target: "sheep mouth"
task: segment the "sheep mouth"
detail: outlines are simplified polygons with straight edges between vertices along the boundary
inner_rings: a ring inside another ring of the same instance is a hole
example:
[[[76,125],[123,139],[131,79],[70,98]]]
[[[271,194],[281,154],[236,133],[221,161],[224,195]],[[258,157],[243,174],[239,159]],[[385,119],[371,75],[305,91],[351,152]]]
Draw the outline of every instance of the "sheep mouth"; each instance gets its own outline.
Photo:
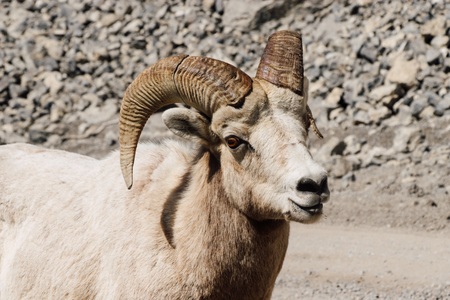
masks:
[[[308,213],[311,215],[315,215],[320,214],[322,213],[323,205],[320,201],[318,204],[317,204],[310,206],[302,206],[290,199],[290,200],[295,211],[303,211]]]

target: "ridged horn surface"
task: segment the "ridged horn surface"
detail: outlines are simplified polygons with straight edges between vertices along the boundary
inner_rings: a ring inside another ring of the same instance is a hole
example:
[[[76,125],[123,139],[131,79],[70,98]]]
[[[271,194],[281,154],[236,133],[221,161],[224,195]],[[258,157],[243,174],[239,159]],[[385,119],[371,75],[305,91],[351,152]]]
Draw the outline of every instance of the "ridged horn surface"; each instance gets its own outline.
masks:
[[[239,69],[224,62],[204,57],[189,57],[185,55],[180,55],[161,60],[141,73],[129,86],[126,91],[122,102],[119,123],[120,158],[122,173],[129,190],[133,183],[133,167],[137,145],[142,130],[150,116],[159,109],[167,105],[175,103],[183,103],[196,108],[210,117],[221,105],[235,104],[249,94],[252,88],[252,79]]]
[[[268,41],[256,73],[256,78],[265,80],[279,87],[287,88],[301,96],[307,98],[304,83],[303,52],[301,35],[298,32],[284,30],[276,32],[269,37]],[[319,138],[323,137],[316,125],[313,115],[307,104],[306,123],[307,131],[311,125],[313,130]]]
[[[256,78],[263,79],[279,87],[287,88],[297,94],[303,96],[303,55],[301,34],[291,31],[280,31],[271,35],[269,38],[258,68],[256,75]]]

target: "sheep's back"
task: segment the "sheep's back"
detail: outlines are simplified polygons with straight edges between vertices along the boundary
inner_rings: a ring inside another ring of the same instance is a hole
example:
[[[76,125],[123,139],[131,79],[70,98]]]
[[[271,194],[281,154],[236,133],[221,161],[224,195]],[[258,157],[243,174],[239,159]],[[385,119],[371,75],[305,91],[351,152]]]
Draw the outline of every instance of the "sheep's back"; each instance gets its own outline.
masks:
[[[158,275],[151,272],[167,272],[166,280],[175,280],[170,276],[172,262],[164,256],[165,251],[171,251],[160,225],[162,208],[167,198],[181,184],[196,150],[186,145],[171,141],[158,145],[140,145],[136,157],[135,182],[131,191],[127,190],[120,172],[118,153],[114,152],[103,161],[63,151],[44,149],[30,145],[20,144],[0,146],[0,296],[11,295],[10,299],[27,297],[48,298],[49,294],[57,298],[64,298],[68,290],[73,298],[90,298],[96,295],[112,299],[129,290],[145,293],[152,288],[147,278]],[[130,281],[138,286],[129,286]]]

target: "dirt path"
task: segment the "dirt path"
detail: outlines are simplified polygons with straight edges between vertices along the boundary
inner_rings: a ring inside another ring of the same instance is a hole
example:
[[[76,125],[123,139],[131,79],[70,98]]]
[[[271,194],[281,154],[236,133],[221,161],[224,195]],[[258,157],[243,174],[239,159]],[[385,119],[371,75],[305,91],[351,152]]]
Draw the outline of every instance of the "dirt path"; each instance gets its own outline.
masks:
[[[273,299],[430,299],[450,299],[450,236],[440,233],[422,233],[401,231],[397,229],[362,228],[344,227],[317,224],[310,226],[292,224],[290,243],[286,259],[273,294]]]

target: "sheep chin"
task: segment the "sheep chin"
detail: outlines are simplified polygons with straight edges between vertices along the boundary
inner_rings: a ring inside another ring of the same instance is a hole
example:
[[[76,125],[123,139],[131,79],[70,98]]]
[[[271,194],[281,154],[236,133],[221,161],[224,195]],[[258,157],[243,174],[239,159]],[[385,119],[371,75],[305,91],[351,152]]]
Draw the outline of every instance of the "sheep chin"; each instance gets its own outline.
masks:
[[[312,206],[302,206],[290,199],[289,200],[290,203],[288,211],[284,213],[285,219],[288,221],[293,221],[306,224],[309,224],[317,222],[323,214],[323,204],[319,203]]]

